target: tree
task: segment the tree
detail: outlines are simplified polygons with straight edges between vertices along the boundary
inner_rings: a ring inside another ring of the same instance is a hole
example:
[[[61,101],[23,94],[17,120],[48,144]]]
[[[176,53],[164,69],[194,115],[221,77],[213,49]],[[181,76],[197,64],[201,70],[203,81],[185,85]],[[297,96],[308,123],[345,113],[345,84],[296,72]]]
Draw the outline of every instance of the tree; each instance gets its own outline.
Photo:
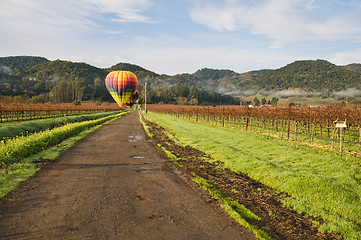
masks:
[[[272,106],[276,106],[278,104],[279,98],[275,97],[274,96],[271,100],[271,104]]]
[[[261,99],[261,104],[264,105],[267,103],[267,100],[264,98]]]
[[[253,102],[255,106],[259,106],[260,104],[260,102],[258,98],[256,96],[253,101]]]
[[[196,87],[192,86],[190,89],[189,96],[191,98],[196,98],[198,99],[200,95],[199,91]]]

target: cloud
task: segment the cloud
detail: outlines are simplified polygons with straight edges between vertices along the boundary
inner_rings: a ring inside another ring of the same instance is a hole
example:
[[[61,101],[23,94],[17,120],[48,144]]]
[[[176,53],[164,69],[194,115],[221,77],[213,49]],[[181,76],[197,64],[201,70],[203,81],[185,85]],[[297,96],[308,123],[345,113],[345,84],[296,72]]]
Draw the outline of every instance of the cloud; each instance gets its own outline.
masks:
[[[334,12],[327,12],[327,8],[321,5],[317,5],[315,0],[296,0],[292,1],[286,0],[278,0],[254,1],[248,5],[243,2],[234,0],[224,0],[215,2],[203,1],[196,1],[192,8],[190,8],[189,15],[192,20],[209,28],[220,31],[236,31],[240,29],[246,29],[252,34],[265,36],[273,41],[271,47],[276,48],[280,47],[289,42],[305,41],[319,39],[324,40],[341,38],[352,35],[356,32],[360,33],[361,29],[358,18],[357,11],[353,10],[350,6],[346,15],[337,14]],[[360,6],[356,5],[352,8],[360,10]]]
[[[67,49],[80,44],[80,48],[92,42],[94,45],[97,37],[104,33],[110,35],[119,34],[125,32],[121,23],[128,22],[154,23],[153,20],[145,15],[145,11],[152,6],[151,0],[76,0],[78,1],[66,0],[59,1],[53,0],[24,0],[8,1],[0,0],[1,4],[0,13],[0,30],[2,34],[0,40],[0,44],[4,50],[2,54],[13,54],[17,52],[22,55],[35,53],[37,55],[46,49],[53,54],[60,48]]]
[[[7,1],[2,3],[2,7],[0,11],[0,17],[2,21],[11,26],[20,27],[26,31],[27,27],[44,29],[43,31],[53,28],[69,29],[73,28],[94,27],[94,21],[90,18],[94,17],[94,13],[88,11],[81,3],[81,1],[54,1],[49,5],[49,1],[43,0],[36,1],[32,0],[26,1],[20,0],[18,1]]]
[[[246,96],[250,96],[258,94],[261,94],[265,96],[273,96],[286,98],[293,97],[311,97],[318,96],[322,93],[320,92],[307,92],[302,90],[296,89],[290,89],[278,91],[273,90],[265,91],[267,90],[251,89],[247,89],[247,90],[239,92],[240,95]]]
[[[0,50],[2,56],[26,55],[43,56],[51,60],[59,59],[85,62],[98,65],[99,63],[103,67],[109,67],[117,62],[107,56],[116,47],[119,49],[124,49],[124,45],[132,45],[132,38],[123,38],[122,36],[129,32],[129,27],[130,23],[154,23],[153,19],[147,16],[148,11],[154,4],[149,0],[79,0],[75,1],[69,0],[18,0],[12,1],[0,0],[0,30],[1,34],[0,41]],[[121,51],[117,57],[122,56]]]
[[[307,92],[302,90],[294,89],[287,89],[289,90],[273,91],[261,91],[262,94],[266,95],[270,95],[282,97],[287,97],[304,96],[317,96],[321,94],[321,92]]]
[[[333,92],[334,95],[341,97],[354,97],[361,96],[361,90],[359,90],[355,88],[349,88],[345,90],[337,91]]]
[[[315,8],[314,4],[316,0],[310,0],[306,5],[306,9],[309,11],[315,9],[316,7]]]
[[[214,4],[204,5],[199,2],[197,2],[195,6],[191,8],[190,15],[191,19],[201,24],[213,29],[221,31],[225,30],[232,31],[236,30],[242,27],[242,23],[248,18],[245,16],[247,13],[247,9],[243,6],[237,3],[237,1],[231,0],[227,0],[222,4]]]
[[[152,6],[152,2],[149,0],[124,0],[120,1],[114,0],[79,0],[75,1],[69,0],[56,1],[42,0],[18,0],[16,1],[2,1],[0,12],[0,19],[7,22],[10,25],[18,25],[41,26],[41,28],[45,26],[50,27],[55,27],[65,29],[78,29],[85,28],[90,29],[99,26],[97,22],[99,19],[104,20],[109,20],[109,15],[112,21],[123,23],[124,22],[139,22],[148,23],[153,21],[142,13]]]
[[[117,31],[111,30],[107,31],[108,30],[104,31],[104,33],[112,35],[117,35],[122,34],[125,32],[123,31]]]
[[[121,23],[138,22],[149,23],[153,23],[154,21],[148,17],[142,14],[145,11],[154,4],[149,0],[121,0],[123,1],[115,0],[82,0],[88,2],[89,2],[95,5],[97,10],[103,13],[113,13],[117,16],[114,18],[112,18],[113,21]]]
[[[9,75],[13,73],[13,71],[10,67],[2,65],[0,65],[0,73],[9,74]]]

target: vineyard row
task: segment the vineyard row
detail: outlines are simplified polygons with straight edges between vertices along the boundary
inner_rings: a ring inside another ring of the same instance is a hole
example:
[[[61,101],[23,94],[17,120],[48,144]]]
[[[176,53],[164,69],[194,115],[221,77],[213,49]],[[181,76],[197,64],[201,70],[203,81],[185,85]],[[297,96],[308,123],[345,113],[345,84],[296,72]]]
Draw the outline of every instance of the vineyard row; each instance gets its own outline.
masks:
[[[0,103],[0,123],[14,121],[32,120],[37,119],[56,117],[75,115],[87,114],[101,112],[111,111],[115,111],[120,110],[118,106],[113,104],[106,106],[97,106],[94,104],[84,104],[77,106],[70,104],[8,104]]]
[[[332,149],[338,148],[341,150],[350,152],[361,155],[361,113],[360,109],[344,108],[333,108],[329,107],[325,108],[293,107],[274,107],[252,108],[240,106],[208,107],[180,106],[174,105],[149,105],[149,111],[165,113],[174,116],[198,122],[248,131],[275,136],[290,140],[320,145]],[[346,122],[346,128],[340,128],[336,127],[335,120],[341,120]]]
[[[47,118],[58,117],[87,114],[95,113],[100,112],[110,111],[112,110],[107,110],[96,109],[92,110],[43,110],[21,111],[0,111],[0,123],[14,121],[20,121],[31,120]]]

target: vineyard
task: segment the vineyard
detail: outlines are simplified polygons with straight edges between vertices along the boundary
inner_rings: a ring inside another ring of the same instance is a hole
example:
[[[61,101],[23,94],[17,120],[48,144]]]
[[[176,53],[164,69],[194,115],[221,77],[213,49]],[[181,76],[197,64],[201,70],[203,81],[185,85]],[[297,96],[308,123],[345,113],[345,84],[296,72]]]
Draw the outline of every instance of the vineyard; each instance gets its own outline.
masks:
[[[210,124],[269,135],[295,141],[307,143],[333,149],[350,152],[356,155],[361,155],[361,109],[357,108],[333,107],[260,107],[236,106],[219,106],[215,107],[209,106],[191,106],[169,105],[149,105],[149,110],[156,112],[168,114],[178,117],[202,123]]]
[[[118,104],[98,105],[91,103],[84,103],[76,105],[69,103],[50,104],[30,103],[10,103],[0,102],[0,123],[5,122],[14,121],[31,120],[45,118],[66,116],[86,114],[99,112],[114,111],[119,110]]]

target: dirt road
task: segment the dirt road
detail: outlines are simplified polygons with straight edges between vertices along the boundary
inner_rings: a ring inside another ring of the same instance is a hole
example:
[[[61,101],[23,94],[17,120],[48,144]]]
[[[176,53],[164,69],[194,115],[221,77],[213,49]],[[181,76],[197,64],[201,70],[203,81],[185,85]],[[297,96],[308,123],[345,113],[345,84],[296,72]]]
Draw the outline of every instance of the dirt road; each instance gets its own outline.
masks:
[[[53,162],[47,165],[35,176],[26,182],[16,191],[0,201],[0,239],[198,239],[256,239],[250,231],[241,227],[232,220],[218,207],[216,203],[207,198],[204,192],[197,188],[171,166],[167,159],[157,150],[152,142],[147,139],[140,123],[138,113],[134,112],[105,126],[83,139]]]

